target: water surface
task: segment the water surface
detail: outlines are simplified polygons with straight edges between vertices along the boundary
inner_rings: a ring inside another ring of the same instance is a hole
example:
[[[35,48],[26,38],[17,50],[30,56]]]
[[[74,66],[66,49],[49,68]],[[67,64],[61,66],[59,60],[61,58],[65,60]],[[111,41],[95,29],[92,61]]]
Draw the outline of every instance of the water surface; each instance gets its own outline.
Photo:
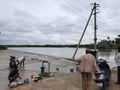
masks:
[[[66,47],[60,48],[56,48],[46,47],[48,48],[44,47],[46,48],[42,47],[38,48],[40,47],[20,47],[18,48],[10,48],[8,49],[23,51],[31,53],[42,54],[47,55],[60,57],[67,58],[71,58],[72,59],[74,53],[76,48],[66,48],[68,47],[64,48]],[[116,53],[117,55],[116,50],[112,49],[114,50],[108,50],[98,51],[97,57],[99,58],[97,59],[103,58],[101,59],[106,59],[111,68],[116,67],[115,59]],[[76,54],[75,59],[79,58],[81,55],[85,54],[85,52],[86,48],[79,48]]]

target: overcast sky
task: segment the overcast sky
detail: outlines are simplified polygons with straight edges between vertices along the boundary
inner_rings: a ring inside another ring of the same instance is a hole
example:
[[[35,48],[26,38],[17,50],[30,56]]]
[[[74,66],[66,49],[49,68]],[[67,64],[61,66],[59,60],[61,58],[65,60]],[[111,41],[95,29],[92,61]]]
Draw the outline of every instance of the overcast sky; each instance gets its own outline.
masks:
[[[97,31],[97,43],[101,40],[105,39],[109,36],[112,40],[117,37],[118,34],[120,34],[120,0],[0,0],[0,33],[1,31],[0,38],[0,44],[51,44],[76,44],[78,43],[84,29],[86,23],[91,11],[92,7],[91,3],[97,2],[100,6],[99,8],[98,6],[97,23],[98,28]],[[82,44],[86,44],[93,43],[94,41],[94,27],[93,16],[92,18],[82,41]]]

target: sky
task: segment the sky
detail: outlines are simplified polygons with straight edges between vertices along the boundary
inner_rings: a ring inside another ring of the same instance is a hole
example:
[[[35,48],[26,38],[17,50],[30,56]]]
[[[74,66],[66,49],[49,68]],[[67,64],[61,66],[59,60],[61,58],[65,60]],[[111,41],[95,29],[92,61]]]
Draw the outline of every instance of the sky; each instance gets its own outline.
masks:
[[[86,24],[92,8],[92,3],[96,2],[101,7],[97,7],[97,28],[97,42],[99,42],[104,39],[107,39],[108,36],[112,40],[114,40],[120,32],[120,0],[0,0],[0,45],[9,45],[13,44],[17,45],[22,44],[39,45],[50,44],[78,44],[85,26]],[[94,43],[94,18],[93,14],[90,22],[88,26],[82,41],[81,44],[87,44]]]

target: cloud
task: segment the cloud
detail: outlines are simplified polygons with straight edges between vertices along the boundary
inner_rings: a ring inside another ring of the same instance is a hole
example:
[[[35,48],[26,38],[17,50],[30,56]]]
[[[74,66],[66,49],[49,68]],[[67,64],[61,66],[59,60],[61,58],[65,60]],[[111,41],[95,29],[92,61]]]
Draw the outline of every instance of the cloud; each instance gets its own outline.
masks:
[[[110,39],[114,39],[120,32],[119,33],[120,26],[119,28],[120,22],[120,11],[119,0],[113,1],[115,0],[107,0],[103,2],[102,0],[84,0],[86,1],[80,0],[60,0],[62,1],[54,0],[15,0],[11,1],[7,0],[0,0],[0,13],[1,11],[0,18],[0,32],[2,33],[0,36],[0,44],[77,44],[81,36],[88,19],[89,15],[91,11],[92,7],[90,4],[96,1],[100,2],[100,6],[97,11],[101,12],[97,14],[97,26],[98,24],[97,34],[98,42],[102,39],[106,39],[109,34]],[[82,43],[93,43],[94,41],[94,27],[93,18],[92,18],[85,34]]]

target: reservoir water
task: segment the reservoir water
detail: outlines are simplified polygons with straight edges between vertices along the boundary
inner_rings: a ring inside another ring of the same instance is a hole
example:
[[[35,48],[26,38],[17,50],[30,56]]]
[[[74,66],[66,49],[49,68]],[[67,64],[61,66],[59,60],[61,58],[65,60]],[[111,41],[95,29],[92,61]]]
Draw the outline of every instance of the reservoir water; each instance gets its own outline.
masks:
[[[68,47],[64,48],[66,47],[62,48],[58,48],[44,47],[46,48],[42,47],[21,47],[17,48],[9,48],[9,49],[21,51],[32,53],[39,54],[41,54],[53,56],[67,58],[71,58],[72,59],[74,53],[76,48],[66,48]],[[103,58],[101,59],[106,59],[106,60],[110,66],[112,68],[116,67],[115,58],[117,54],[117,51],[113,49],[114,50],[106,50],[98,51],[97,54],[98,59]],[[85,52],[86,48],[79,48],[76,54],[75,59],[79,58],[81,55],[85,54]]]

